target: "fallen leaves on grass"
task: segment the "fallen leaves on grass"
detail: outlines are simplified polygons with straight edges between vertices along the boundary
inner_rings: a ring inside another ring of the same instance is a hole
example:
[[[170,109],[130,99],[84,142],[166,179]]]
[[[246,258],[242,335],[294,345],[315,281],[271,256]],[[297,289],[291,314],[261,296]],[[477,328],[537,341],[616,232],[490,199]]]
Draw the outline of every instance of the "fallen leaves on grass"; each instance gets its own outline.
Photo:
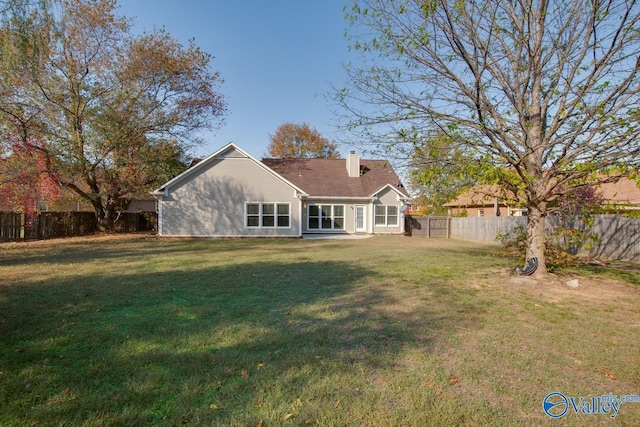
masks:
[[[223,407],[214,403],[213,403],[209,405],[209,408],[213,410],[219,410],[223,409]]]
[[[242,372],[241,370],[241,375],[246,379],[250,378],[248,377],[250,376],[248,371],[244,370]]]
[[[606,376],[610,379],[615,381],[616,379],[617,381],[617,377],[612,373],[603,369],[602,368],[599,372],[603,373]]]

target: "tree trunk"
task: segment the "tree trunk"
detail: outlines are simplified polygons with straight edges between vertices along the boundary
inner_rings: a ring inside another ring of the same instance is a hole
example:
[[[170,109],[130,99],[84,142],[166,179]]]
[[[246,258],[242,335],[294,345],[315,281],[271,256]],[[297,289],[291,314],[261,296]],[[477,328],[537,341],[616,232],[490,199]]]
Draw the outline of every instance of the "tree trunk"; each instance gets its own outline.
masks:
[[[109,202],[103,203],[101,199],[100,198],[91,201],[93,206],[96,217],[98,223],[98,227],[101,232],[110,232],[114,230],[115,212],[115,205]]]
[[[535,278],[543,278],[547,276],[546,260],[544,252],[545,246],[545,223],[546,209],[539,206],[529,206],[528,212],[527,235],[526,260],[533,258],[538,258],[538,269],[531,275]]]
[[[114,232],[114,224],[116,219],[115,206],[112,202],[107,202],[102,211],[102,217],[99,221],[99,225],[100,229],[104,232]]]

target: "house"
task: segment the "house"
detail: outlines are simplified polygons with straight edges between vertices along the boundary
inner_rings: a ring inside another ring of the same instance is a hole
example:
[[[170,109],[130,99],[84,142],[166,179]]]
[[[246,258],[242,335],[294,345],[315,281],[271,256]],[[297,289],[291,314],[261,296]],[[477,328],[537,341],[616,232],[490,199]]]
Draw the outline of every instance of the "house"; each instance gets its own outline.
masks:
[[[450,202],[443,205],[447,207],[449,216],[483,217],[510,216],[522,216],[526,214],[526,210],[517,206],[508,204],[499,196],[500,192],[500,188],[496,185],[477,185],[462,194]]]
[[[512,204],[508,204],[499,196],[500,192],[498,186],[479,185],[469,190],[444,206],[448,208],[449,216],[465,216],[469,217],[476,216],[521,216],[526,215],[526,208]],[[603,202],[602,213],[623,213],[632,210],[640,210],[640,189],[634,180],[622,178],[616,182],[604,183],[596,187],[598,193],[602,196]]]
[[[383,160],[362,160],[353,152],[344,159],[266,159],[259,161],[234,144],[230,143],[168,182],[152,193],[158,200],[158,235],[164,236],[217,237],[300,237],[304,234],[321,233],[335,233],[400,234],[404,232],[403,206],[411,199],[390,164]]]
[[[623,178],[616,182],[602,184],[598,188],[605,202],[604,211],[608,213],[622,213],[630,211],[636,211],[640,210],[640,188],[636,182],[627,178]]]

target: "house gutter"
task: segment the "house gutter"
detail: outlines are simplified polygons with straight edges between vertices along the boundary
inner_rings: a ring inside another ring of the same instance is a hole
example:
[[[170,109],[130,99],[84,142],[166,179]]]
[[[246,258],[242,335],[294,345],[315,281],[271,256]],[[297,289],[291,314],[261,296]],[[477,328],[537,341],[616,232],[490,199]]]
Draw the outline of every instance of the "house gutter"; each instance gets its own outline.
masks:
[[[356,201],[365,201],[372,202],[376,200],[376,198],[374,197],[364,197],[342,196],[338,197],[334,196],[309,196],[305,198],[308,200],[340,200],[347,201],[351,200]]]

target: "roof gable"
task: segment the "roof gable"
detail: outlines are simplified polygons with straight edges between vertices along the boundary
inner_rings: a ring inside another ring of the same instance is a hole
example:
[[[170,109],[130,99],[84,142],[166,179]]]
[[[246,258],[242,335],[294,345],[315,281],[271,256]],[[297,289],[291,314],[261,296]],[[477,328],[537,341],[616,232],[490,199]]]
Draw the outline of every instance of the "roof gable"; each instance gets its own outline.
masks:
[[[370,194],[369,197],[373,197],[387,189],[388,189],[396,193],[398,196],[406,198],[407,196],[406,192],[400,191],[405,189],[402,187],[394,186],[390,184],[387,184]]]
[[[236,158],[248,159],[257,165],[270,173],[299,193],[305,194],[305,192],[270,168],[263,163],[254,158],[232,142],[228,144],[209,156],[205,158],[161,186],[155,191],[151,193],[157,196],[166,195],[168,191],[172,186],[196,176],[201,172],[214,165],[217,161],[225,159],[238,159]]]

